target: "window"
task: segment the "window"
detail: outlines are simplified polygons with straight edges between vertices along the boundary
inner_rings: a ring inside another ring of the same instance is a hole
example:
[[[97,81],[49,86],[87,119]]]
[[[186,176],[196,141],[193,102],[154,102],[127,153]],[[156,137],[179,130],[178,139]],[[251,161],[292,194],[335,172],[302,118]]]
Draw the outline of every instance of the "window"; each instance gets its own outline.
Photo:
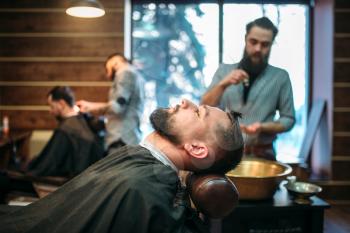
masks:
[[[146,109],[142,129],[144,133],[149,133],[151,129],[148,120],[150,113],[157,107],[166,107],[176,103],[182,98],[187,98],[197,103],[211,81],[212,77],[220,62],[229,63],[234,63],[239,61],[243,53],[244,44],[245,26],[249,21],[264,15],[270,18],[280,30],[273,45],[269,63],[285,69],[289,72],[292,82],[297,121],[295,127],[289,132],[279,135],[275,145],[279,160],[286,161],[294,160],[297,156],[302,142],[306,126],[306,104],[308,72],[308,6],[300,4],[243,4],[231,3],[223,5],[222,25],[219,25],[220,7],[217,3],[189,4],[158,4],[150,3],[140,4],[135,1],[132,8],[132,54],[134,64],[139,67],[146,80],[145,90],[146,94]],[[220,28],[222,28],[222,37],[220,37]]]

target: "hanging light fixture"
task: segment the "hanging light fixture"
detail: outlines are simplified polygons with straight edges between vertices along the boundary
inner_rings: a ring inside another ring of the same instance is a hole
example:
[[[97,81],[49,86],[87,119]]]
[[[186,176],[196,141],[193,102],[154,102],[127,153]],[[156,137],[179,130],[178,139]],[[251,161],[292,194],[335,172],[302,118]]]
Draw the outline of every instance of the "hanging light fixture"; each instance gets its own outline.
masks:
[[[69,8],[66,9],[66,13],[69,15],[77,17],[88,18],[94,18],[103,16],[105,13],[104,7],[102,5],[98,0],[73,0],[69,7]]]

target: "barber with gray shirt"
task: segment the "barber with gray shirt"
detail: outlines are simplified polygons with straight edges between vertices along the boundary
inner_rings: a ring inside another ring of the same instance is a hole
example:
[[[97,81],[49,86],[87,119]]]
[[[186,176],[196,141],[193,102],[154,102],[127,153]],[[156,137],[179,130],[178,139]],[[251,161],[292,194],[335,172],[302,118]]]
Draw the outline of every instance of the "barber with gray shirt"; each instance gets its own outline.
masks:
[[[245,143],[245,155],[250,155],[276,161],[276,154],[272,144],[278,133],[286,132],[292,128],[295,122],[295,114],[292,89],[288,73],[284,70],[267,64],[270,53],[272,44],[278,32],[278,30],[268,18],[263,17],[246,24],[245,47],[243,57],[239,63],[235,64],[222,64],[215,73],[211,84],[202,99],[202,103],[213,106],[219,106],[223,109],[227,109],[237,111],[242,113],[243,117],[241,124],[241,129],[244,135]],[[277,109],[279,113],[279,118],[275,120]]]
[[[144,104],[144,90],[143,92],[144,81],[141,76],[122,54],[114,53],[108,57],[105,65],[108,78],[114,82],[109,92],[109,101],[106,103],[102,103],[90,102],[83,100],[78,101],[77,104],[82,112],[97,112],[97,113],[106,115],[106,129],[107,133],[105,139],[108,153],[112,149],[118,148],[127,144],[130,145],[134,145],[139,143],[141,139],[141,132],[140,128],[141,120]]]

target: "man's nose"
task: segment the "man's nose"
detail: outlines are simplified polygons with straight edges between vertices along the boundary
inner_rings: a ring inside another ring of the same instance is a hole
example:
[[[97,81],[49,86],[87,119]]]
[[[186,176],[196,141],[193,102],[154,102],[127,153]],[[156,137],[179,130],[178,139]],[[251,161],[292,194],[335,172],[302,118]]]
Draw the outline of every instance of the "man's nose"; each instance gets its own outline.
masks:
[[[257,43],[254,48],[255,50],[255,52],[260,52],[262,49],[262,45],[259,43]]]
[[[195,103],[193,103],[190,101],[186,99],[182,99],[181,103],[181,107],[184,108],[188,108],[196,106],[193,104]]]

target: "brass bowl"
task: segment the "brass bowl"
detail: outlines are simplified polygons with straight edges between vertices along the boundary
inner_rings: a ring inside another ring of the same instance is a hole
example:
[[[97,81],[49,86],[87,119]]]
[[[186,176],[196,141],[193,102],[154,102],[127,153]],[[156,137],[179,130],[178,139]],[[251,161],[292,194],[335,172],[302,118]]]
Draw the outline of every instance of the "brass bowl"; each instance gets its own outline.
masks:
[[[323,190],[322,189],[320,186],[314,184],[303,182],[292,182],[291,184],[287,183],[285,186],[290,194],[294,197],[294,202],[301,204],[309,204],[310,202],[310,197],[319,193]]]
[[[230,171],[226,174],[228,178],[232,180],[236,186],[238,190],[240,199],[245,200],[259,200],[271,198],[274,194],[280,182],[288,176],[292,172],[292,168],[289,165],[278,162],[272,161],[256,158],[244,158],[241,162],[235,169]]]

